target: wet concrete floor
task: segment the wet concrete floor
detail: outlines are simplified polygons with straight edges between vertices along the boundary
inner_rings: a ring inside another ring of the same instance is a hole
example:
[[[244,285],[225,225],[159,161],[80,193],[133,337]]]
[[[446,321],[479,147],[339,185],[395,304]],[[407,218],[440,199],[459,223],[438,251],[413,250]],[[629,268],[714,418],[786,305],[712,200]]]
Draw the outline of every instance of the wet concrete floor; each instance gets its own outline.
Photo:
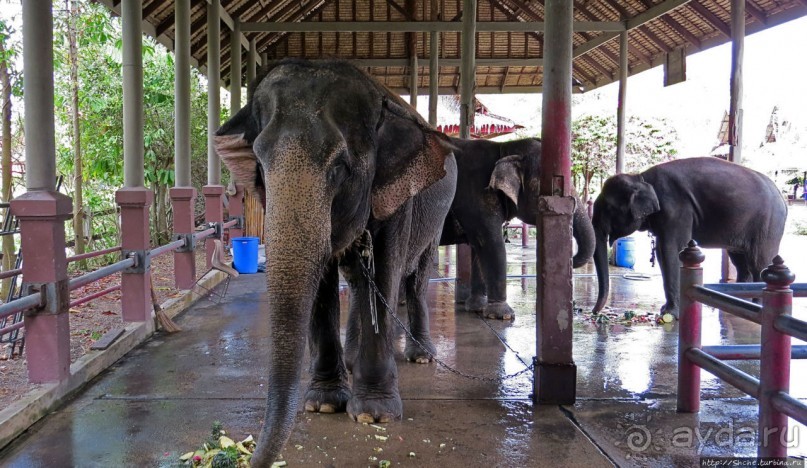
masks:
[[[462,378],[436,364],[409,364],[397,355],[405,417],[399,422],[375,426],[355,424],[344,414],[324,415],[299,412],[295,429],[283,454],[289,466],[373,467],[388,459],[393,466],[452,467],[697,466],[701,456],[754,456],[756,452],[757,403],[704,371],[701,413],[679,414],[675,412],[677,324],[593,324],[586,315],[596,296],[596,278],[591,264],[575,272],[575,299],[583,311],[575,316],[574,353],[578,371],[578,398],[575,406],[533,406],[530,372],[500,383]],[[261,274],[235,278],[222,305],[203,301],[177,319],[184,331],[174,335],[158,335],[123,358],[65,406],[44,419],[0,453],[0,465],[16,467],[177,466],[180,454],[197,449],[216,420],[236,439],[259,433],[266,391],[267,319],[263,312],[265,284]],[[518,314],[514,322],[489,321],[454,307],[453,281],[435,282],[430,288],[431,328],[439,359],[469,374],[492,378],[517,372],[530,363],[535,349],[534,278],[514,278],[508,281],[508,300]],[[649,274],[645,282],[623,278],[629,270],[612,268],[612,308],[654,313],[663,302],[662,278],[649,266],[649,240],[637,234],[638,270]],[[712,309],[704,312],[703,344],[759,343],[759,327]],[[534,275],[534,246],[508,245],[508,261],[511,275]],[[806,428],[794,423],[789,436],[791,456],[807,456]],[[807,399],[804,362],[794,361],[790,393]],[[707,250],[706,281],[717,281],[719,274],[718,254]],[[807,250],[807,236],[794,237],[783,243],[783,253]],[[454,277],[454,268],[441,257],[437,276]],[[758,376],[757,362],[738,362],[742,370]],[[790,265],[799,278],[807,279],[807,265]],[[807,305],[800,299],[794,314],[807,319]],[[398,350],[403,350],[403,336],[399,336]]]

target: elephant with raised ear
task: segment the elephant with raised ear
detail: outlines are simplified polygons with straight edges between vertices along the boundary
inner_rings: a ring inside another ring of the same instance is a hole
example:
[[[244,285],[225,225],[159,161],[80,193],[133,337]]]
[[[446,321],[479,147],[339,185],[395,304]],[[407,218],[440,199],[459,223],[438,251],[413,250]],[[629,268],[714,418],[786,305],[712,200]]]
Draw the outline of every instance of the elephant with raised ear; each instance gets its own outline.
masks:
[[[270,340],[269,385],[266,414],[251,466],[271,466],[287,440],[295,420],[306,337],[309,344],[311,381],[304,395],[305,410],[328,413],[346,410],[358,422],[384,422],[400,418],[402,410],[392,346],[394,340],[386,304],[396,304],[399,281],[406,278],[411,315],[424,316],[428,268],[456,186],[456,165],[448,138],[430,128],[411,107],[348,62],[288,60],[277,63],[251,86],[248,104],[217,131],[216,149],[238,183],[265,195],[266,265]],[[338,267],[350,284],[350,313],[357,318],[342,349],[339,331]],[[352,356],[352,388],[349,384],[344,354]]]
[[[540,139],[529,138],[505,142],[452,139],[459,173],[455,198],[444,226],[440,245],[470,243],[473,255],[470,297],[465,300],[466,310],[481,311],[486,317],[507,320],[514,318],[515,313],[506,300],[506,254],[502,231],[503,222],[516,217],[529,224],[536,224],[537,206],[540,183],[542,146]],[[578,201],[573,219],[573,234],[579,248],[573,260],[573,267],[578,268],[591,260],[594,250],[594,232],[584,205]]]
[[[787,207],[775,184],[767,177],[743,166],[711,157],[676,160],[657,165],[640,174],[620,174],[607,179],[594,204],[593,223],[596,238],[595,261],[599,288],[594,313],[599,312],[606,303],[609,290],[608,245],[638,230],[647,231],[657,237],[656,252],[661,270],[666,301],[661,310],[677,317],[679,310],[679,253],[692,238],[702,247],[727,249],[730,259],[737,269],[737,282],[760,281],[760,274],[778,252],[787,216]]]

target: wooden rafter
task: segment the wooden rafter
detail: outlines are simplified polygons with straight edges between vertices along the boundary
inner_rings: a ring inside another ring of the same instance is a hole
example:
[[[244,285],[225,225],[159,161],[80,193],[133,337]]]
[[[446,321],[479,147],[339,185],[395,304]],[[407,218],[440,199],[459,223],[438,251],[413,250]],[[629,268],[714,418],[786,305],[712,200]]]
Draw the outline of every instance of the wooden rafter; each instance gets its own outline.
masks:
[[[708,24],[728,38],[731,38],[731,34],[730,27],[714,14],[698,2],[691,2],[688,6],[690,7],[702,17]]]
[[[701,42],[702,41],[680,24],[670,15],[665,15],[660,18],[664,23],[678,34],[684,39],[692,44],[699,49],[701,48]],[[650,0],[641,0],[644,5],[648,8],[654,6]]]
[[[289,33],[281,33],[275,36],[269,35],[259,46],[261,49],[273,52],[281,41],[288,36]],[[312,10],[307,11],[302,11],[290,22],[302,22],[317,14],[322,10],[332,3],[333,0],[324,0],[322,4]],[[311,2],[316,4],[316,1]],[[272,39],[276,39],[273,42]]]
[[[650,59],[641,51],[634,45],[629,41],[628,45],[630,52],[642,62],[648,65],[651,63]],[[575,2],[575,7],[585,16],[590,19],[597,18],[594,14],[590,12],[586,6],[580,2]],[[610,57],[616,66],[620,65],[618,57],[614,57],[613,55]],[[581,35],[589,42],[592,38],[586,34]]]

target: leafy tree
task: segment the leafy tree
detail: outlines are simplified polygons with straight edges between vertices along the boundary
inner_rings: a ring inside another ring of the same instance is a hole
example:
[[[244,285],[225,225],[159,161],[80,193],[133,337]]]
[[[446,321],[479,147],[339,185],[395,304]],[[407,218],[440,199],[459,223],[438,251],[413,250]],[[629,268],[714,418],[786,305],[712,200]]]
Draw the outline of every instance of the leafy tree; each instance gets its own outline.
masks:
[[[582,179],[582,199],[589,200],[591,179],[595,176],[605,178],[615,173],[616,147],[616,120],[611,116],[584,115],[572,121],[572,173]],[[674,159],[677,153],[678,136],[674,128],[665,120],[651,120],[633,116],[628,121],[626,127],[626,137],[625,160],[626,171],[631,173],[640,172],[654,165]]]

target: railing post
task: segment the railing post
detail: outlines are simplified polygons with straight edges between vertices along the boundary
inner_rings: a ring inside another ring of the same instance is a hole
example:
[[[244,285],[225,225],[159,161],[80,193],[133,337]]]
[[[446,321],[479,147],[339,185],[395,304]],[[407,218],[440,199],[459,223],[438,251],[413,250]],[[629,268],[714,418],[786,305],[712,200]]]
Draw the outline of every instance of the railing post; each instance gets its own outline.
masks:
[[[527,247],[528,245],[528,233],[529,229],[527,224],[522,222],[521,227],[522,247]]]
[[[223,185],[207,185],[203,187],[203,194],[205,198],[205,221],[208,223],[216,223],[220,225],[223,221],[223,208],[222,199],[225,189]],[[215,247],[213,240],[217,237],[211,236],[206,239],[206,264],[208,269],[212,267],[212,258]]]
[[[175,288],[186,290],[192,288],[196,277],[196,271],[193,233],[195,229],[194,212],[196,193],[196,189],[192,187],[174,187],[169,190],[172,203],[174,216],[174,239],[186,238],[186,246],[174,251],[174,262]]]
[[[700,367],[692,362],[687,358],[686,353],[690,348],[701,348],[701,318],[702,304],[689,298],[688,293],[693,285],[703,285],[703,270],[700,264],[705,260],[705,256],[695,241],[691,240],[686,248],[680,252],[679,257],[682,263],[680,271],[680,300],[678,358],[678,378],[677,411],[690,413],[699,411],[700,399]]]
[[[758,457],[770,457],[783,458],[787,457],[788,431],[788,416],[773,407],[772,397],[780,392],[787,393],[789,389],[790,375],[791,337],[777,330],[774,325],[778,316],[791,314],[793,293],[789,286],[795,281],[795,275],[785,266],[782,258],[777,255],[771,264],[761,274],[763,280],[766,284],[762,296],[760,377],[758,447]]]
[[[236,237],[241,237],[245,226],[244,213],[244,197],[245,193],[242,186],[236,185],[236,193],[229,198],[229,220],[238,219],[239,221],[236,225],[230,228],[228,233],[230,241]]]
[[[35,383],[58,382],[69,377],[70,358],[69,299],[64,222],[71,217],[72,202],[69,197],[54,191],[30,191],[11,201],[11,212],[20,219],[20,232],[22,251],[24,260],[22,268],[25,281],[44,292],[47,301],[45,309],[28,311],[24,316],[25,334],[29,381]]]
[[[121,209],[121,230],[123,257],[130,255],[137,255],[137,264],[133,267],[122,272],[121,277],[122,299],[121,297],[122,317],[125,322],[150,322],[152,307],[150,291],[151,285],[149,259],[148,251],[150,247],[149,209],[153,201],[153,192],[143,187],[125,187],[116,191],[116,201]]]

